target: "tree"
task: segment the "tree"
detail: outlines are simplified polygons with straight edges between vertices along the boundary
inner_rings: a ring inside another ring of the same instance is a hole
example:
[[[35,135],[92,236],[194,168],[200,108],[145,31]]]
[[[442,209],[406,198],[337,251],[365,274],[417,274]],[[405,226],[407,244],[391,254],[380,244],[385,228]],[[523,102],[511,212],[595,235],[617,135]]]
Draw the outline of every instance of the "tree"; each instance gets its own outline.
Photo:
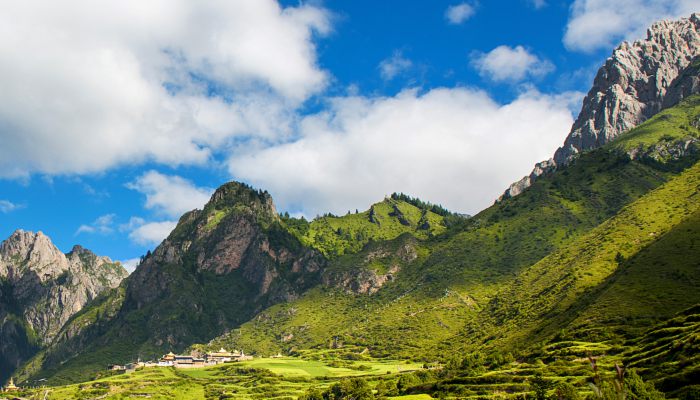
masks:
[[[551,382],[544,379],[542,373],[538,371],[533,377],[530,381],[530,388],[534,393],[534,398],[537,400],[547,400],[547,392],[551,386]]]
[[[378,396],[398,396],[399,393],[396,382],[392,380],[384,380],[379,382],[375,388]]]
[[[580,400],[580,397],[574,386],[569,383],[565,382],[560,382],[562,383],[557,384],[555,388],[555,395],[557,400]]]
[[[375,397],[371,389],[365,380],[357,378],[352,379],[345,379],[340,382],[333,385],[328,392],[324,393],[324,399],[333,400],[373,400]]]
[[[421,383],[419,379],[413,374],[404,374],[398,379],[397,387],[400,393],[406,393],[407,389],[413,386],[419,385]]]
[[[658,400],[665,399],[664,394],[656,389],[651,383],[642,381],[644,380],[633,370],[631,370],[626,374],[625,383],[626,394],[628,398],[636,400]]]

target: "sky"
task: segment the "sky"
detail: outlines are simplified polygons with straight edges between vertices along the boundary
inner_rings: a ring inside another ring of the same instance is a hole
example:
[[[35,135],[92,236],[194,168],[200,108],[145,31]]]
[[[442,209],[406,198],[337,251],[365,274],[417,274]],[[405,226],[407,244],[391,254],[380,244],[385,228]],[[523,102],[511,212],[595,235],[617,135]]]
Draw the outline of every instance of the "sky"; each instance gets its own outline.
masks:
[[[510,183],[529,173],[535,163],[549,158],[566,136],[598,68],[621,41],[642,39],[649,24],[661,19],[687,17],[698,8],[693,0],[511,0],[507,1],[347,0],[304,1],[248,0],[61,1],[4,2],[0,20],[0,239],[19,229],[45,232],[64,253],[77,244],[130,265],[165,238],[184,212],[204,205],[215,188],[230,180],[242,181],[271,192],[279,211],[306,217],[366,208],[394,192],[403,192],[458,212],[474,214],[492,204]]]

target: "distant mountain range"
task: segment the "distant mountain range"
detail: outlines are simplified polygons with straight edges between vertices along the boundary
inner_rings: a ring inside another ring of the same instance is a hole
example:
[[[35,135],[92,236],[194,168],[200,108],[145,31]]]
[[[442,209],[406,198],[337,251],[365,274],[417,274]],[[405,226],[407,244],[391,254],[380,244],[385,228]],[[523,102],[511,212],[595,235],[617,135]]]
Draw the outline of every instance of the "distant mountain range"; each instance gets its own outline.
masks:
[[[18,232],[0,246],[2,343],[22,343],[16,355],[8,345],[1,349],[11,362],[1,366],[26,383],[43,378],[54,385],[90,379],[111,363],[122,363],[174,351],[237,348],[256,354],[303,354],[308,348],[429,362],[477,352],[508,358],[516,357],[571,361],[592,351],[579,343],[594,344],[648,369],[633,341],[640,340],[654,350],[657,324],[691,322],[700,297],[700,17],[696,13],[688,19],[653,24],[646,40],[619,46],[599,72],[563,148],[493,205],[472,217],[453,214],[443,208],[398,193],[363,211],[340,216],[328,215],[309,221],[278,214],[268,193],[237,182],[227,183],[218,189],[204,208],[184,214],[171,234],[126,278],[122,267],[79,248],[64,256],[43,235]],[[666,374],[641,370],[667,392],[675,393],[691,384],[700,364],[691,361]],[[32,293],[31,300],[21,301],[4,293]],[[678,352],[692,359],[694,346]],[[664,366],[673,361],[655,353]],[[25,280],[42,290],[25,288]],[[22,281],[17,270],[30,275]]]

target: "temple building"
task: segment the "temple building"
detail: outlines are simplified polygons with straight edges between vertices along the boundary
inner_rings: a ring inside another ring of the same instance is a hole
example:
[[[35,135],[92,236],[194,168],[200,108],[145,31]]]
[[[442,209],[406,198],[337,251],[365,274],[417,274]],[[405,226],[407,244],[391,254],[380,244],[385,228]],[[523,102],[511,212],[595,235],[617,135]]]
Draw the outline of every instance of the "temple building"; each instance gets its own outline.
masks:
[[[15,385],[13,381],[13,378],[11,377],[7,385],[5,386],[4,391],[7,392],[11,392],[18,391],[21,389]]]
[[[223,348],[218,351],[206,353],[206,358],[207,362],[219,364],[217,363],[231,362],[235,357],[239,357],[241,353],[235,352],[229,352]]]

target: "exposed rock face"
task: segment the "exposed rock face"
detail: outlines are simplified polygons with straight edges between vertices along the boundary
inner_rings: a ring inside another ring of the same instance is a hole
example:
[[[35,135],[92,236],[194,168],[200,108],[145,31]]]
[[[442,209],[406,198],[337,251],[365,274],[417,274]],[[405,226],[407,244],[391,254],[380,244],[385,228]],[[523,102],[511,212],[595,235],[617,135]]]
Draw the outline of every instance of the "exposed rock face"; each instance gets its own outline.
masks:
[[[663,109],[674,105],[689,95],[700,93],[700,85],[698,74],[700,59],[700,14],[695,13],[689,17],[675,21],[660,21],[647,30],[647,39],[631,43],[623,42],[599,70],[594,80],[592,87],[584,99],[582,109],[563,145],[555,153],[553,159],[538,164],[530,175],[515,183],[506,191],[503,197],[513,197],[529,186],[534,179],[557,166],[565,165],[580,152],[597,148],[613,140],[621,134],[643,122]]]
[[[386,283],[393,281],[404,265],[413,261],[417,258],[414,238],[404,240],[396,249],[383,246],[367,250],[359,261],[359,265],[355,265],[350,268],[334,268],[326,270],[323,275],[323,285],[339,288],[348,293],[361,294],[373,294],[380,290]],[[386,266],[386,270],[381,272],[369,267],[375,261]]]
[[[100,257],[79,246],[75,246],[70,253],[64,254],[54,246],[50,239],[41,232],[35,233],[18,230],[0,245],[0,348],[0,358],[12,364],[8,368],[14,368],[32,350],[50,343],[69,318],[80,310],[90,301],[106,289],[116,287],[128,273],[119,263],[113,263],[108,257]]]
[[[218,189],[203,210],[196,210],[184,215],[171,235],[149,256],[145,258],[130,278],[122,314],[138,310],[152,316],[144,323],[153,335],[148,340],[157,346],[185,347],[195,341],[207,341],[226,330],[239,325],[260,310],[278,302],[293,300],[311,287],[319,283],[321,271],[327,260],[317,251],[305,247],[293,236],[282,227],[270,195],[266,192],[260,192],[242,184],[231,182]],[[169,318],[171,314],[187,314],[184,320]]]

